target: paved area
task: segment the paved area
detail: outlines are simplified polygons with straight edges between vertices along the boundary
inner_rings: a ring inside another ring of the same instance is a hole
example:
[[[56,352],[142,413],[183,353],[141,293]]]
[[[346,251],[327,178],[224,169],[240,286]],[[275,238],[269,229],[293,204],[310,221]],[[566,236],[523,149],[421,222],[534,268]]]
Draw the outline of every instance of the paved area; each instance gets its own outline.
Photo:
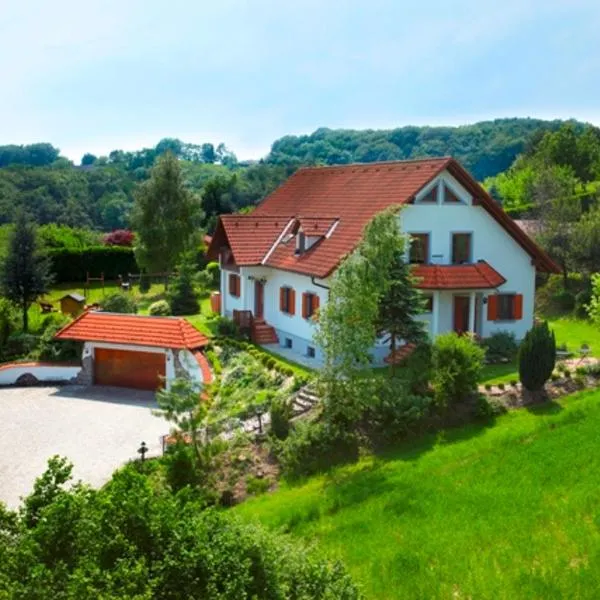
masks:
[[[169,423],[151,413],[156,406],[153,393],[121,388],[67,386],[63,387],[0,388],[0,499],[11,508],[17,508],[21,498],[30,492],[34,481],[45,469],[48,457],[56,454],[67,457],[74,465],[74,481],[79,479],[98,487],[108,480],[114,470],[137,455],[140,442],[145,441],[149,449],[148,457],[161,453],[160,436],[169,431]]]

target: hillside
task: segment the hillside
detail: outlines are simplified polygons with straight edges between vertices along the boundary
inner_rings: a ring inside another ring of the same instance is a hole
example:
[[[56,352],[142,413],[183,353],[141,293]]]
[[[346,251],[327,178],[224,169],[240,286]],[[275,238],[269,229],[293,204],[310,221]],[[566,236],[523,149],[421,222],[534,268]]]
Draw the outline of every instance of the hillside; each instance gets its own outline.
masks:
[[[322,128],[309,135],[286,136],[274,142],[267,161],[277,163],[295,161],[301,164],[323,163],[328,164],[341,164],[353,162],[368,162],[451,155],[460,161],[480,181],[508,169],[518,154],[541,137],[544,132],[557,130],[564,121],[549,121],[527,118],[512,118],[481,122],[457,127],[423,127],[409,126],[388,130],[336,130]]]
[[[327,474],[242,504],[235,511],[244,518],[290,532],[292,536],[316,542],[333,556],[342,557],[357,581],[361,583],[368,598],[496,598],[597,598],[600,592],[600,457],[597,444],[600,425],[600,392],[594,391],[568,397],[565,401],[531,410],[516,411],[499,419],[493,427],[473,425],[409,443],[395,451]]]

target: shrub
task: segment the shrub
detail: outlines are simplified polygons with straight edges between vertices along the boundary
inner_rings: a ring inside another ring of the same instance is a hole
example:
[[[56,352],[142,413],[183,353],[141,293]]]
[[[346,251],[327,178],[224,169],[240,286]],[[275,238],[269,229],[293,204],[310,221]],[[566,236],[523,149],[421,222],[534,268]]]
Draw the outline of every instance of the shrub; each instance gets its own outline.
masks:
[[[558,373],[553,372],[550,377],[551,381],[553,382],[557,382],[560,378],[560,374]]]
[[[19,326],[21,317],[16,307],[8,300],[4,298],[0,298],[0,356],[3,354],[5,345],[9,336],[17,330]]]
[[[486,360],[491,363],[496,363],[504,361],[512,361],[516,356],[518,349],[518,345],[514,333],[506,331],[500,331],[483,340],[482,344],[486,351]]]
[[[520,380],[524,387],[531,392],[540,391],[553,372],[556,360],[556,345],[554,333],[549,329],[547,321],[539,325],[535,325],[526,335],[520,346],[518,358]]]
[[[222,374],[222,366],[220,361],[215,351],[211,349],[207,349],[205,352],[206,357],[210,364],[216,376]]]
[[[600,377],[600,363],[593,363],[595,364],[591,364],[586,367],[586,374],[589,376],[596,378]]]
[[[513,379],[513,380],[510,381],[510,385],[513,387],[516,387],[518,383],[518,381]]]
[[[574,383],[580,388],[584,388],[586,384],[586,380],[585,377],[577,373],[573,379]]]
[[[554,295],[552,298],[553,303],[560,311],[565,312],[571,312],[575,308],[576,300],[575,295],[571,292],[566,290],[562,290]]]
[[[274,369],[276,364],[276,360],[272,357],[269,357],[266,363],[266,367],[271,370],[273,370]]]
[[[54,340],[55,334],[70,320],[61,314],[59,318],[54,318],[47,322],[43,332],[39,340],[38,348],[35,352],[36,359],[47,361],[72,361],[79,360],[81,356],[82,344],[78,342],[70,341],[60,341]]]
[[[169,446],[163,456],[162,461],[165,466],[165,478],[172,491],[176,492],[187,486],[194,486],[200,484],[200,478],[196,470],[196,460],[192,446],[180,441]]]
[[[575,370],[576,375],[583,376],[585,377],[587,375],[587,371],[586,367],[582,366],[578,366]]]
[[[261,478],[250,475],[246,480],[246,487],[247,493],[252,495],[256,495],[264,493],[269,490],[270,485],[270,481],[265,478]]]
[[[563,373],[563,375],[566,379],[570,379],[572,374],[571,373],[567,368]]]
[[[505,384],[501,382],[497,384],[498,389],[500,389],[502,391],[506,390],[505,389]]]
[[[280,457],[282,468],[285,474],[292,478],[311,474],[326,470],[335,465],[350,461],[355,461],[358,457],[359,446],[357,436],[331,424],[322,422],[312,423],[301,421],[295,427],[282,446]]]
[[[224,337],[235,338],[240,338],[240,331],[238,327],[233,320],[227,317],[219,316],[215,320],[215,329],[216,335]]]
[[[151,316],[167,316],[171,314],[171,309],[168,301],[164,300],[160,300],[151,304],[148,309]]]
[[[81,281],[85,281],[87,273],[96,277],[103,273],[106,280],[117,279],[119,275],[138,272],[139,268],[136,262],[132,248],[117,246],[99,246],[81,249],[69,248],[57,248],[47,250],[51,261],[51,270],[57,283]]]
[[[5,346],[4,355],[7,360],[16,360],[24,358],[28,356],[35,351],[39,344],[40,336],[31,334],[19,332],[12,334],[7,338]]]
[[[132,247],[134,242],[135,237],[133,232],[129,230],[123,229],[117,229],[105,235],[103,239],[103,243],[107,246],[113,246]]]
[[[492,387],[492,385],[488,383],[487,382],[484,386],[484,387],[486,391],[491,391]]]
[[[469,336],[458,336],[455,332],[438,335],[433,346],[432,367],[433,374],[432,382],[437,402],[444,407],[453,403],[460,402],[466,399],[476,391],[481,372],[484,352]]]
[[[583,319],[588,318],[588,310],[587,308],[591,301],[592,297],[591,291],[589,289],[580,291],[575,297],[575,312],[577,317]]]
[[[506,407],[498,400],[494,398],[489,398],[484,395],[478,395],[475,410],[475,416],[478,418],[489,419],[504,413],[507,412]]]
[[[432,346],[428,343],[424,343],[418,345],[410,355],[403,361],[402,366],[405,367],[403,375],[406,375],[409,387],[410,394],[423,395],[428,391],[429,384],[431,380],[432,356]]]
[[[129,314],[135,314],[137,311],[137,307],[132,297],[121,293],[115,293],[104,299],[101,304],[103,310],[108,312]]]
[[[283,440],[287,439],[290,429],[290,419],[292,416],[292,408],[289,402],[283,399],[276,399],[271,403],[270,412],[270,433],[278,439]]]

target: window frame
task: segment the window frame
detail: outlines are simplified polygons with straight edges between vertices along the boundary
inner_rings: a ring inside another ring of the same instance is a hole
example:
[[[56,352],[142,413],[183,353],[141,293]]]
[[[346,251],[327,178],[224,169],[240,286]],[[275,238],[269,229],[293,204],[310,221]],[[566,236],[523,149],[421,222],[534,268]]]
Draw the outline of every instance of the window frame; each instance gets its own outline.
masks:
[[[229,295],[236,298],[240,298],[241,294],[241,278],[239,274],[235,273],[229,273],[228,282],[228,287]],[[231,284],[235,281],[234,285]]]
[[[516,293],[508,292],[510,293],[503,293],[497,294],[496,317],[496,321],[512,321],[516,320]],[[507,307],[503,305],[507,298],[510,298],[510,307],[508,313],[504,314],[502,309]]]
[[[469,264],[473,263],[473,231],[457,231],[450,233],[450,262],[452,265]],[[461,262],[455,260],[455,238],[460,237],[458,236],[468,237],[469,241],[468,252],[468,256],[466,261],[459,261]]]
[[[439,194],[440,182],[438,181],[435,185],[418,199],[417,203],[421,204],[431,205],[439,203]]]
[[[422,314],[429,314],[433,313],[434,307],[434,300],[433,293],[426,293],[422,294],[424,301],[424,313]]]
[[[314,292],[305,292],[306,304],[306,314],[305,319],[311,319],[316,314],[317,306],[316,308],[317,303],[314,299],[318,297]]]
[[[313,359],[316,358],[316,350],[314,346],[309,346],[311,345],[307,346],[306,353],[307,358]]]
[[[282,306],[281,307],[281,312],[290,316],[295,314],[295,307],[296,306],[292,307],[292,296],[294,291],[292,287],[288,286],[281,286],[281,289],[284,290]],[[295,296],[294,298],[294,304],[295,302]]]
[[[409,251],[409,264],[430,264],[431,240],[431,232],[412,232],[408,234],[411,238],[411,241]],[[418,241],[420,244],[424,238],[426,242],[423,251],[423,261],[413,261],[413,248],[416,248],[418,246],[414,242]]]

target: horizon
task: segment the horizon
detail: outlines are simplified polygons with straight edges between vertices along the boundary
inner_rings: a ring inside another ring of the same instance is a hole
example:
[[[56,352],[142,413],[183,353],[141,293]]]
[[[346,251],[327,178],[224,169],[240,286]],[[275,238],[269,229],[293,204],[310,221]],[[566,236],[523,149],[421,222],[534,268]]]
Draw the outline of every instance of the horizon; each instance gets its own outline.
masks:
[[[73,0],[64,0],[57,6],[33,0],[27,6],[13,5],[5,8],[0,24],[0,48],[4,57],[4,93],[0,99],[0,144],[50,142],[77,165],[86,151],[99,156],[116,149],[132,151],[155,146],[160,139],[170,136],[191,143],[224,143],[242,160],[257,160],[267,155],[273,141],[287,135],[307,135],[322,127],[333,129],[390,129],[406,126],[457,126],[501,118],[573,119],[599,125],[600,114],[594,101],[600,91],[600,59],[594,51],[600,19],[600,5],[591,1],[530,3],[508,0],[501,5],[462,0],[451,8],[440,2],[425,6],[404,6],[389,0],[375,0],[367,6],[357,1],[322,3],[312,0],[289,6],[268,0],[250,4],[231,0],[207,6],[176,0],[166,9],[155,0],[133,0],[125,5],[109,0],[101,6],[82,6]]]

